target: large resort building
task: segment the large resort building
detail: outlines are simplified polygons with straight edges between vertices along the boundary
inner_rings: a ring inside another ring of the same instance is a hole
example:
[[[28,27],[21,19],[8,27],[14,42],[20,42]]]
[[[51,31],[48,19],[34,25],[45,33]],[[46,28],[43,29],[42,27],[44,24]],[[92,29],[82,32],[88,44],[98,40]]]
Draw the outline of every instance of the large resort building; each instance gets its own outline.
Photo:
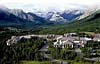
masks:
[[[32,34],[34,35],[30,35],[16,36],[12,36],[10,40],[9,38],[6,42],[8,46],[9,45],[16,44],[20,39],[21,41],[21,38],[29,39],[33,37],[43,38],[49,40],[56,40],[56,42],[53,42],[53,46],[57,48],[70,48],[79,47],[77,48],[82,47],[84,47],[87,42],[92,40],[95,41],[100,41],[100,34],[95,34],[95,37],[94,38],[88,37],[83,36],[85,37],[80,37],[76,34],[78,33],[66,33],[68,34],[60,35],[49,34],[47,35],[36,35]]]
[[[72,47],[70,48],[78,47],[76,48],[84,47],[87,42],[92,40],[95,41],[100,41],[100,35],[96,34],[97,35],[93,38],[89,37],[81,37],[77,36],[77,33],[67,33],[69,34],[64,34],[64,35],[57,38],[56,40],[57,41],[53,43],[54,47],[55,47],[59,48],[57,47],[62,48],[69,48]],[[97,38],[97,36],[98,36],[98,37]]]

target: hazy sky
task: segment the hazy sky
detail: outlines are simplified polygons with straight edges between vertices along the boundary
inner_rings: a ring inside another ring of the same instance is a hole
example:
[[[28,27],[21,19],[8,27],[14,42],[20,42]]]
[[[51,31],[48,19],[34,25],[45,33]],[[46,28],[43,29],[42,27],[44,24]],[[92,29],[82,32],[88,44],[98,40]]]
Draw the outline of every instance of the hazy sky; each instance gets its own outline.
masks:
[[[78,7],[82,8],[80,7],[85,7],[97,4],[100,4],[100,0],[0,0],[0,5],[7,6],[8,8],[12,8],[13,10],[13,8],[22,9],[25,11],[33,11],[33,9],[39,9],[46,10],[50,8],[53,9],[57,8],[58,9],[64,10],[66,8],[78,8],[76,7],[80,8]]]

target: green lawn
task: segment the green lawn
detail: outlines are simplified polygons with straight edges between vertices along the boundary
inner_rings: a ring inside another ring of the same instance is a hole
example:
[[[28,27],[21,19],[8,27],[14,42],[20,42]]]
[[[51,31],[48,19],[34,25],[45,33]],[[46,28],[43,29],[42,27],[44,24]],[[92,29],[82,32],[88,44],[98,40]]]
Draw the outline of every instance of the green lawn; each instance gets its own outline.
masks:
[[[87,62],[81,61],[77,61],[79,62],[72,60],[65,60],[59,59],[59,60],[67,62],[70,64],[70,63],[73,64],[100,64],[100,62],[94,62],[94,63],[86,61]]]
[[[74,62],[71,64],[92,64],[89,62]],[[95,64],[100,64],[100,62],[94,62],[96,63],[92,63]]]
[[[41,61],[23,61],[19,63],[22,64],[53,64],[47,61],[39,62]]]
[[[52,63],[48,61],[41,61],[43,62],[37,61],[21,61],[20,64],[58,64],[56,63]],[[84,62],[82,61],[78,62],[74,61],[76,62],[69,60],[60,60],[62,61],[71,62],[71,64],[93,64],[90,62]],[[95,64],[100,64],[100,62],[94,62],[96,63],[92,63]]]

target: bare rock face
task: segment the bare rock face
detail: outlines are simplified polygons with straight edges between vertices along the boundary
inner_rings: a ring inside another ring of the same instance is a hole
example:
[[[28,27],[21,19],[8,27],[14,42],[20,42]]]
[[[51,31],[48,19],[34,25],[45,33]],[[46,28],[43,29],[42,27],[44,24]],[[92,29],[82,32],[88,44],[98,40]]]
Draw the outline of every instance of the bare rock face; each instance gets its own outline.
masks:
[[[32,13],[27,13],[22,10],[18,9],[9,9],[1,6],[0,9],[0,26],[17,26],[18,28],[19,24],[21,26],[27,26],[25,27],[32,25],[30,26],[34,26],[36,24],[41,24],[41,23],[45,24],[46,20],[45,22],[44,18],[42,18]],[[43,23],[43,21],[44,21],[44,22]]]
[[[57,10],[59,11],[55,10],[57,11],[52,10],[44,12],[39,12],[33,13],[48,20],[52,22],[61,23],[61,24],[64,23],[71,22],[79,18],[79,15],[80,17],[83,13],[83,11],[78,9],[66,9],[68,10],[61,11]]]
[[[84,14],[80,16],[79,20],[84,18],[98,11],[99,9],[100,11],[100,5],[95,5],[91,6],[88,6],[88,9],[87,7],[85,11],[84,9]]]
[[[84,10],[82,9],[76,8],[78,9],[66,9],[62,11],[60,10],[49,10],[45,12],[41,11],[33,13],[34,12],[27,12],[27,13],[20,9],[10,9],[3,6],[0,6],[0,25],[4,25],[2,24],[7,25],[9,25],[7,26],[12,25],[19,25],[26,26],[30,26],[31,23],[32,26],[37,25],[42,25],[47,24],[45,25],[50,24],[63,24],[73,22],[73,21],[83,19],[88,16],[91,15],[99,10],[100,10],[100,9],[99,5],[92,5],[94,6],[89,6],[85,9]]]

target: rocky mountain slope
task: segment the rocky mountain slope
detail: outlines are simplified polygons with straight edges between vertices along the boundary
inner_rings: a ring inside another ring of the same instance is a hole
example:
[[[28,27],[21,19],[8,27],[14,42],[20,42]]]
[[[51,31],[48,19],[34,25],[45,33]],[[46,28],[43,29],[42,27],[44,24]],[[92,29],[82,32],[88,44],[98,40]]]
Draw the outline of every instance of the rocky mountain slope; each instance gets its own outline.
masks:
[[[29,12],[29,13],[24,12],[23,10],[17,9],[9,9],[4,7],[0,7],[0,26],[20,26],[27,27],[32,26],[39,25],[43,24],[41,25],[45,24],[49,24],[48,23],[45,19],[34,14]]]
[[[88,32],[86,31],[93,32],[100,33],[100,10],[98,10],[98,11],[82,19],[75,22],[74,22],[67,24],[62,25],[50,26],[49,27],[45,29],[45,28],[39,32],[43,33],[49,33],[53,34],[51,33],[59,34],[63,34],[67,32]],[[47,27],[47,26],[46,25],[46,27]]]
[[[91,8],[85,9],[87,10],[77,9],[72,9],[61,11],[50,10],[45,12],[41,11],[35,13],[31,12],[27,12],[27,13],[20,9],[9,9],[5,7],[0,6],[0,26],[10,26],[23,27],[21,28],[25,27],[29,27],[27,28],[33,27],[37,25],[37,26],[42,25],[46,25],[57,24],[55,25],[60,24],[64,24],[68,23],[68,24],[73,22],[76,21],[81,20],[82,18],[82,20],[87,18],[89,15],[89,17],[91,16],[100,9],[100,8],[95,6]]]
[[[71,10],[58,11],[51,10],[53,11],[49,10],[51,11],[41,12],[42,11],[34,13],[35,14],[48,20],[54,23],[58,23],[62,24],[71,22],[78,19],[79,17],[79,16],[83,15],[83,11],[82,10],[74,9],[69,9]]]

